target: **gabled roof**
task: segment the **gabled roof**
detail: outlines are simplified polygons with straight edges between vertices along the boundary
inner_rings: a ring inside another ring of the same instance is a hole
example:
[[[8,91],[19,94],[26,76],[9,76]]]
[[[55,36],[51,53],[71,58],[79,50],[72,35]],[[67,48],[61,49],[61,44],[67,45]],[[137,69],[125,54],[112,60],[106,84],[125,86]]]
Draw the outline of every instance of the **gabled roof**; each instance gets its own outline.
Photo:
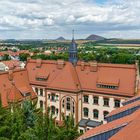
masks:
[[[16,86],[12,84],[12,86],[9,92],[7,92],[7,96],[8,102],[11,102],[9,103],[14,102],[21,101],[23,97],[22,96],[20,92],[16,87]]]
[[[48,88],[55,88],[53,89],[57,88],[55,89],[70,90],[77,91],[81,90],[80,84],[78,79],[77,74],[72,64],[71,63],[67,63],[65,67],[63,69],[59,74],[60,75],[57,75],[55,79],[48,85]]]
[[[14,100],[15,101],[20,101],[24,99],[24,97],[21,92],[26,89],[27,92],[27,90],[31,93],[31,97],[32,99],[36,98],[36,95],[32,89],[32,87],[30,85],[27,72],[25,69],[21,69],[23,70],[18,70],[10,71],[9,73],[7,72],[0,73],[0,92],[2,101],[2,105],[5,107],[6,107],[10,104],[8,103]]]
[[[108,140],[140,140],[140,118],[138,115],[136,118],[125,127],[122,129],[117,133]]]

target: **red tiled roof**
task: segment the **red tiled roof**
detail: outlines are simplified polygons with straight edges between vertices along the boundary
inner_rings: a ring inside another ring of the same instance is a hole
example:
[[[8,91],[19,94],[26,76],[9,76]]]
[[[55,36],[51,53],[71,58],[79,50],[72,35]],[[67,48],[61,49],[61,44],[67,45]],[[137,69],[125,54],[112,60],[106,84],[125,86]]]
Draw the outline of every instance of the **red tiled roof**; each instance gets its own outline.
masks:
[[[2,101],[2,105],[5,107],[7,107],[9,102],[13,101],[13,100],[17,101],[25,99],[24,98],[22,95],[20,90],[22,89],[22,90],[24,89],[25,91],[25,88],[22,87],[26,87],[26,91],[27,90],[30,91],[31,95],[31,98],[36,98],[36,96],[32,89],[32,87],[31,87],[28,79],[28,75],[26,70],[24,69],[20,70],[14,70],[12,74],[12,72],[10,72],[11,76],[9,78],[9,74],[8,72],[0,73],[0,80],[1,78],[0,85],[0,92]]]
[[[8,69],[13,69],[21,67],[20,66],[20,64],[21,62],[17,60],[10,60],[6,61],[0,61],[3,63],[8,67],[10,68]]]
[[[70,62],[65,62],[65,63],[62,69],[58,69],[57,66],[57,61],[43,60],[40,68],[36,68],[36,60],[28,60],[26,66],[31,84],[36,84],[46,86],[49,88],[61,90],[72,91],[76,91],[74,92],[81,90],[92,91],[107,94],[130,97],[134,96],[135,88],[136,71],[136,66],[134,65],[113,64],[104,64],[98,63],[98,68],[96,72],[91,72],[90,69],[90,65],[87,63],[84,64],[84,70],[81,70],[81,62],[77,62],[79,63],[74,67]],[[115,84],[119,85],[119,88],[115,90],[116,89],[98,88],[97,85],[98,81],[102,82],[105,84]],[[38,72],[45,76],[45,71],[50,74],[46,81],[37,81],[36,78],[35,78]]]
[[[140,110],[137,110],[136,112],[130,115],[119,119],[108,123],[106,124],[104,124],[90,130],[89,130],[86,132],[81,136],[76,140],[81,140],[97,135],[111,130],[121,126],[125,126],[132,122],[134,119],[140,116]]]
[[[108,140],[140,140],[140,117],[139,116],[137,117],[125,127],[122,129]]]
[[[121,107],[114,110],[105,117],[109,117],[124,111],[129,109],[133,107],[135,107],[139,105],[140,105],[140,100],[139,99],[138,101],[131,103]]]

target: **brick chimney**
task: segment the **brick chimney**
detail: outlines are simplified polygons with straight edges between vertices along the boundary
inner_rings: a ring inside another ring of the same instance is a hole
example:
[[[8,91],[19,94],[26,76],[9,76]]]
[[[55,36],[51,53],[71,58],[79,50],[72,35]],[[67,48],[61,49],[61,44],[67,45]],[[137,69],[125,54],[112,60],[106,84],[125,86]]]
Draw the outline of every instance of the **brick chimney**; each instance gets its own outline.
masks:
[[[36,62],[36,67],[39,68],[41,67],[42,61],[41,59],[37,59]]]
[[[97,72],[98,68],[98,64],[97,61],[91,61],[93,62],[89,62],[90,66],[90,71],[93,72]]]
[[[11,82],[13,79],[13,71],[11,70],[9,70],[8,77]]]
[[[58,69],[62,69],[63,68],[65,63],[64,60],[57,60],[57,67]]]
[[[81,71],[84,71],[85,67],[85,62],[83,60],[81,63]]]

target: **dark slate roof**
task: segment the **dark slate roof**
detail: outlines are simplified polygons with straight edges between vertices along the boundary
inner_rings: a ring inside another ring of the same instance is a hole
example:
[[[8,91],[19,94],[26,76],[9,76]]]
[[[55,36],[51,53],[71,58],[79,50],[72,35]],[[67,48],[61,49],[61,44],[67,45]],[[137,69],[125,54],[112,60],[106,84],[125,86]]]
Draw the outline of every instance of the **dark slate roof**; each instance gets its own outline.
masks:
[[[102,122],[99,122],[88,119],[81,119],[79,123],[79,126],[82,127],[88,126],[89,127],[94,127],[98,126],[102,124]]]

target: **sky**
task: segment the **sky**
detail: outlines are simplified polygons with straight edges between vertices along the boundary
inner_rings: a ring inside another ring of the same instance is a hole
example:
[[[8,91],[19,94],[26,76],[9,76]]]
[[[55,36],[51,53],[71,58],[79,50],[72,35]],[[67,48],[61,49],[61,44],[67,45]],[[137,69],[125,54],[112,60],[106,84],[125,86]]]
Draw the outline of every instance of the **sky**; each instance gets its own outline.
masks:
[[[75,38],[85,38],[91,34],[96,34],[108,38],[131,38],[136,39],[140,38],[140,0],[0,0],[0,39],[53,39],[62,36],[69,39],[72,37],[72,30],[75,29]]]

